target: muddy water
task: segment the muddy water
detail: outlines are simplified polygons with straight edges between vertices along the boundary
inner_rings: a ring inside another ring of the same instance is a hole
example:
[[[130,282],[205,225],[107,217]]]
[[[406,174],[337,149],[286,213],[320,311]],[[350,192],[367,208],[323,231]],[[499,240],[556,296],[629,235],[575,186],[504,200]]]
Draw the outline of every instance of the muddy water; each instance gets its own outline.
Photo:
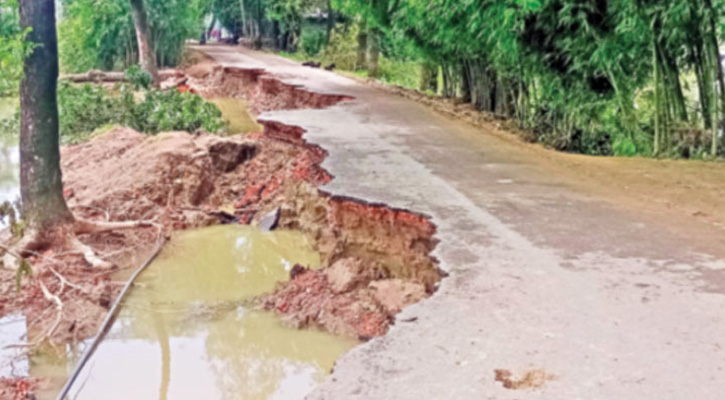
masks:
[[[229,135],[240,134],[244,134],[252,132],[258,132],[262,130],[262,126],[257,123],[255,118],[250,113],[248,110],[248,105],[246,101],[242,99],[232,98],[217,98],[208,100],[219,108],[222,113],[223,118],[229,122]]]
[[[252,309],[249,303],[251,298],[273,288],[276,282],[287,279],[291,267],[296,263],[312,267],[320,265],[319,256],[301,234],[285,231],[263,233],[253,228],[229,225],[181,233],[171,240],[160,256],[139,279],[137,287],[133,290],[111,332],[79,377],[70,397],[77,400],[120,399],[226,400],[301,399],[329,373],[336,359],[357,343],[317,331],[292,329],[284,326],[276,315]],[[30,374],[50,378],[59,386],[68,372],[64,362],[53,369],[50,359],[36,360]],[[41,394],[40,399],[53,399],[52,390]]]

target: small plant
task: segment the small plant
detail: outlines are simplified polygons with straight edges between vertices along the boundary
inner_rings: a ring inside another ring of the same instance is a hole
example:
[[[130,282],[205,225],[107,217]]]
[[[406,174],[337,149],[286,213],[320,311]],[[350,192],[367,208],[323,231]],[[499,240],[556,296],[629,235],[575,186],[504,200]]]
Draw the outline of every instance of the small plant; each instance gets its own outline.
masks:
[[[121,86],[112,91],[99,86],[88,84],[78,86],[63,81],[59,87],[60,132],[63,143],[72,144],[87,140],[93,132],[102,127],[117,124],[128,126],[146,134],[155,134],[162,131],[175,130],[193,132],[200,130],[216,133],[224,131],[227,124],[223,119],[218,108],[197,95],[189,93],[180,93],[175,90],[164,91],[151,89],[145,91],[142,100],[137,101],[137,93],[129,86]],[[7,129],[0,125],[0,130],[14,131],[15,127],[8,124]]]
[[[132,99],[127,90],[123,96],[123,103],[127,105],[126,109],[129,113],[124,124],[142,132],[153,134],[163,131],[179,130],[193,132],[204,129],[209,132],[220,132],[228,125],[222,118],[221,111],[213,104],[206,101],[198,95],[190,93],[183,93],[173,90],[169,91],[149,90],[141,103],[131,105]]]
[[[133,87],[137,90],[143,89],[147,89],[151,86],[152,78],[150,74],[146,71],[142,69],[135,65],[134,65],[125,70],[125,77]]]
[[[90,133],[99,127],[108,124],[121,123],[123,105],[118,97],[111,97],[106,89],[92,84],[74,85],[67,82],[60,82],[58,90],[58,98],[60,121],[60,133],[63,143],[76,143],[87,139]]]

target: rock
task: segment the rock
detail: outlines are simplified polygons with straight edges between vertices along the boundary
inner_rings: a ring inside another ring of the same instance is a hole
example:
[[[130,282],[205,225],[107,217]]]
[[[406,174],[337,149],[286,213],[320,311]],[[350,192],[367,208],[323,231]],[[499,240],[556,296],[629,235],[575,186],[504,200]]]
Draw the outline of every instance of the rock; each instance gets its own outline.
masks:
[[[380,268],[366,266],[363,261],[357,258],[345,258],[337,261],[330,267],[325,270],[324,272],[333,292],[338,293],[343,293],[351,291],[359,286],[363,286],[377,277]]]
[[[426,297],[426,290],[423,284],[405,281],[400,279],[390,279],[386,280],[376,281],[370,283],[369,287],[375,300],[382,306],[389,315],[394,315],[401,311],[404,307],[417,302]]]
[[[275,210],[261,218],[259,224],[259,228],[264,231],[270,231],[275,230],[278,226],[279,221],[280,217],[280,208],[276,208]]]
[[[290,271],[290,280],[293,280],[298,276],[308,271],[308,269],[299,264],[295,264],[291,270]]]

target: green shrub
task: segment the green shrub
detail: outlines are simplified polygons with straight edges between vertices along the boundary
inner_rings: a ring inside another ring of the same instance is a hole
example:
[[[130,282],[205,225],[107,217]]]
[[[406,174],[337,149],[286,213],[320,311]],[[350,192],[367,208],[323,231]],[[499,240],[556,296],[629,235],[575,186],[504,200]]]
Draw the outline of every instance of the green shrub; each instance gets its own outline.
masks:
[[[152,79],[151,75],[146,71],[142,69],[135,65],[133,65],[126,70],[125,75],[126,78],[136,90],[144,89],[148,89],[151,85]]]
[[[91,84],[75,85],[65,82],[60,82],[58,92],[61,141],[65,144],[77,143],[89,139],[93,132],[102,127],[115,124],[127,126],[144,133],[153,134],[163,131],[175,130],[192,132],[203,130],[214,133],[224,132],[227,124],[222,118],[218,108],[197,95],[189,93],[180,93],[175,90],[163,91],[152,89],[140,93],[125,85],[112,90]],[[0,132],[6,135],[10,133],[16,135],[19,130],[18,117],[0,124]],[[137,97],[142,95],[140,102]]]
[[[357,49],[358,47],[357,38],[359,30],[357,23],[350,26],[340,26],[333,31],[329,44],[324,49],[322,53],[322,62],[326,65],[335,64],[338,69],[352,71],[366,67],[357,65]]]
[[[315,28],[308,28],[303,30],[300,41],[300,45],[302,50],[307,56],[311,57],[315,57],[321,52],[325,45],[327,40],[325,31],[321,29]]]
[[[175,90],[165,91],[151,90],[146,92],[144,100],[138,103],[135,102],[130,91],[125,91],[123,95],[126,115],[126,120],[122,123],[144,133],[154,134],[163,131],[183,131],[194,132],[202,129],[211,132],[220,132],[228,125],[222,118],[221,111],[213,104],[206,101],[198,95],[190,93],[181,93]]]

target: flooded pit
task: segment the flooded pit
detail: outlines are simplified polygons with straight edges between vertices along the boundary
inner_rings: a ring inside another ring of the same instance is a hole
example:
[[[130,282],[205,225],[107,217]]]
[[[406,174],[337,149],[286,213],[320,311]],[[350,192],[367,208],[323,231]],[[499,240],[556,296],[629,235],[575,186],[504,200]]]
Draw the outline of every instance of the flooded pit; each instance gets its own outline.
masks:
[[[216,105],[220,110],[224,119],[229,122],[229,129],[228,133],[231,135],[240,134],[244,134],[254,132],[261,132],[264,128],[257,123],[256,119],[250,114],[247,101],[237,98],[213,98],[207,100]]]
[[[312,267],[320,266],[319,256],[301,233],[287,231],[265,232],[249,227],[229,225],[178,233],[168,244],[160,256],[138,280],[111,331],[79,376],[69,398],[77,400],[154,399],[194,400],[237,399],[243,400],[302,399],[329,373],[336,359],[358,342],[319,331],[288,328],[272,313],[252,309],[249,303],[252,298],[272,289],[277,282],[288,279],[290,269],[296,263]],[[53,399],[75,362],[54,359],[47,354],[30,358],[30,376],[49,379],[51,390],[37,392],[39,400]]]

